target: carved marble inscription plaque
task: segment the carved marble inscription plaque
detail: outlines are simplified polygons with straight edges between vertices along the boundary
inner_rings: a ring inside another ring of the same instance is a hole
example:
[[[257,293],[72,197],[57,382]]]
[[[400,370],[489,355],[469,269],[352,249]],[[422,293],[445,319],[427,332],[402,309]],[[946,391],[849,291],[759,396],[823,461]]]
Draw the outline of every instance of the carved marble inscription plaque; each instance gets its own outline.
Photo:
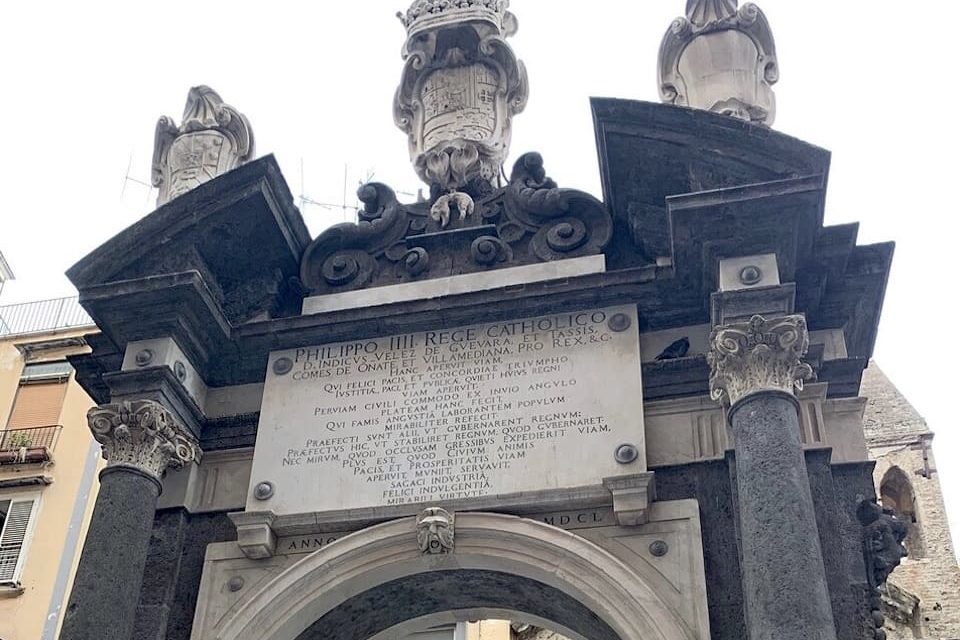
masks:
[[[625,306],[272,352],[268,367],[247,510],[270,510],[279,515],[391,506],[459,502],[500,495],[599,486],[606,477],[645,471],[639,344],[635,307]],[[622,465],[615,460],[615,450],[626,442],[640,449],[636,460]],[[254,488],[268,482],[273,489],[265,499],[256,499]]]

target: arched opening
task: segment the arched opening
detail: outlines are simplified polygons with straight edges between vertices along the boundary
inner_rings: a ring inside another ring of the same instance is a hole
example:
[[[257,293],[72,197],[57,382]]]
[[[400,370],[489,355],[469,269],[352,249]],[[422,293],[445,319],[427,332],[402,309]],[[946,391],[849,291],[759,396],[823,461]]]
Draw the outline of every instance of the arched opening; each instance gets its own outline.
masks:
[[[512,619],[535,617],[549,622],[546,626],[555,629],[574,630],[569,637],[580,637],[592,640],[621,640],[620,636],[583,604],[559,590],[537,581],[501,572],[470,570],[446,570],[415,574],[379,585],[353,597],[326,614],[298,636],[296,640],[370,640],[379,636],[397,638],[391,630],[413,619],[421,620],[421,628],[434,626],[423,621],[434,614],[454,613],[458,621],[477,619],[475,614],[457,614],[468,611],[484,611],[483,619],[500,616]]]
[[[417,543],[416,518],[406,518],[371,527],[345,537],[308,556],[276,576],[216,628],[211,640],[367,640],[401,636],[392,632],[415,624],[494,618],[525,621],[547,627],[576,640],[693,640],[697,636],[638,573],[592,542],[564,530],[530,520],[500,514],[456,513],[455,538],[452,553],[424,554]]]
[[[916,500],[912,484],[909,478],[901,468],[893,466],[884,474],[880,487],[880,498],[882,506],[891,510],[902,520],[907,524],[908,534],[904,542],[909,557],[914,559],[924,557],[924,547],[922,539],[922,533],[917,515]]]

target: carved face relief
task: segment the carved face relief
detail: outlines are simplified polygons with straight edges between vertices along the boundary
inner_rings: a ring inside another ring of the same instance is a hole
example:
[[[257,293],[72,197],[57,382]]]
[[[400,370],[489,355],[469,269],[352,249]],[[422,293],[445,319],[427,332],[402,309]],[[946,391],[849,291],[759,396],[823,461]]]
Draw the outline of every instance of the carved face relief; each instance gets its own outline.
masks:
[[[424,510],[417,518],[417,535],[418,545],[422,553],[429,554],[442,554],[452,552],[454,547],[454,516],[444,509],[432,507]]]

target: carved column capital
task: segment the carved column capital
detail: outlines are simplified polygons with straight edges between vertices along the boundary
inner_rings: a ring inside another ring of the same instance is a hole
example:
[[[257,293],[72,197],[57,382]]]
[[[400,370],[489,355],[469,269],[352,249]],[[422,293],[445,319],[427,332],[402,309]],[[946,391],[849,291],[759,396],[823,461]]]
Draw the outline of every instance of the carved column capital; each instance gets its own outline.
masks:
[[[712,399],[724,404],[733,405],[746,396],[763,391],[780,391],[789,393],[802,388],[802,382],[813,375],[812,367],[800,361],[809,347],[809,339],[805,318],[801,315],[782,316],[768,320],[756,314],[747,322],[714,327],[711,334],[708,361],[711,367],[710,386]]]
[[[143,472],[159,481],[168,467],[180,467],[200,459],[201,451],[196,441],[183,433],[182,428],[162,405],[152,400],[136,400],[94,407],[87,413],[88,424],[96,440],[102,445],[104,458],[108,461],[108,467],[129,467]]]

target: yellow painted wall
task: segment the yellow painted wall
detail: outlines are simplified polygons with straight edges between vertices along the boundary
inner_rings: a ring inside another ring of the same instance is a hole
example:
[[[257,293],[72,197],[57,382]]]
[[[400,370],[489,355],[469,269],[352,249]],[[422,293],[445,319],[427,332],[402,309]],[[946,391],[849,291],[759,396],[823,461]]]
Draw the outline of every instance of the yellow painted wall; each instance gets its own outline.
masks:
[[[62,426],[52,457],[52,463],[24,465],[0,465],[0,480],[28,476],[45,475],[53,478],[53,483],[43,487],[22,487],[0,490],[0,500],[12,495],[38,494],[40,502],[35,509],[33,533],[25,550],[26,554],[20,577],[23,592],[18,595],[9,589],[0,594],[0,637],[4,640],[39,640],[48,614],[74,507],[78,499],[84,500],[85,516],[81,525],[80,540],[70,561],[72,566],[71,574],[75,571],[95,499],[97,485],[95,471],[93,484],[85,500],[80,485],[93,440],[86,423],[86,412],[94,404],[71,376],[66,392],[59,422]],[[80,331],[15,337],[0,339],[0,427],[5,427],[15,396],[24,362],[14,344],[83,335],[91,330]],[[69,353],[79,352],[83,347],[51,352],[30,362],[61,360]],[[59,604],[61,617],[71,587],[69,583]]]
[[[467,629],[467,640],[511,640],[511,635],[510,622],[499,620],[486,620],[468,624]]]

